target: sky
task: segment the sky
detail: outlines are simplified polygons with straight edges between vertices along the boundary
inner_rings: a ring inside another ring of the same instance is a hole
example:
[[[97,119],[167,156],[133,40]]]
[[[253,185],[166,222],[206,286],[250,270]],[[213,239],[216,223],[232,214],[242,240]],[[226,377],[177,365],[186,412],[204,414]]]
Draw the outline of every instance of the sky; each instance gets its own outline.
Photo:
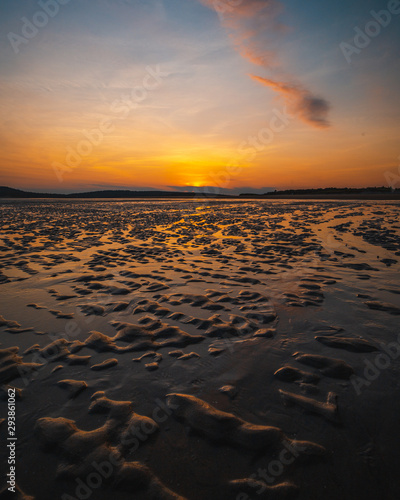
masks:
[[[105,189],[200,189],[209,186],[217,192],[262,192],[270,189],[387,186],[389,176],[400,176],[400,91],[400,0],[307,0],[136,0],[0,0],[0,185],[43,192],[77,192]]]

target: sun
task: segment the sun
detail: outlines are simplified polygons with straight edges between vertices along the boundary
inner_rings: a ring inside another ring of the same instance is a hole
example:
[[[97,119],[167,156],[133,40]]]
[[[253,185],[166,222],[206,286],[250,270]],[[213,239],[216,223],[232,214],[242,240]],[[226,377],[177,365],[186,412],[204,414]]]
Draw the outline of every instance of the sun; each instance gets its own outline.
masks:
[[[197,188],[205,186],[203,185],[205,184],[201,181],[193,181],[191,182],[187,182],[186,181],[185,186],[190,187],[195,187]]]

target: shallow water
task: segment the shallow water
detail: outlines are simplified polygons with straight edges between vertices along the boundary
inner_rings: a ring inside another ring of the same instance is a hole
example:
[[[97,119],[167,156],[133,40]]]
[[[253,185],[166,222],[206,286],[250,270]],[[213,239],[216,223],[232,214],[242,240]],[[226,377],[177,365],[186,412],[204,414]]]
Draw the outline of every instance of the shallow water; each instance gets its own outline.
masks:
[[[284,201],[148,201],[63,201],[33,200],[0,203],[1,307],[0,345],[5,361],[0,360],[1,382],[24,390],[17,404],[18,458],[17,482],[22,490],[38,499],[76,498],[79,479],[91,490],[88,498],[139,498],[236,499],[243,498],[290,498],[298,487],[298,499],[398,498],[397,455],[399,397],[399,359],[384,352],[390,343],[398,344],[400,231],[399,202]],[[232,433],[218,427],[204,402],[254,425],[279,427],[288,440],[304,440],[326,449],[323,458],[313,448],[308,457],[298,457],[288,466],[278,466],[271,482],[258,473],[277,461],[279,446],[255,451],[231,418]],[[136,449],[121,446],[121,434],[128,424],[111,403],[101,414],[87,412],[98,390],[112,401],[130,401],[133,413],[153,418],[155,410],[172,392],[196,397],[189,415],[172,408],[154,431],[144,435]],[[47,426],[57,421],[44,419],[71,418],[81,430],[103,429],[96,441],[75,430],[73,450],[67,439],[55,448],[43,448]],[[115,447],[122,454],[109,479],[104,477],[98,489],[86,485],[94,462]],[[139,480],[129,468],[132,462],[147,465]],[[310,366],[295,352],[317,355]],[[117,360],[100,372],[96,366],[108,358]],[[7,430],[5,422],[0,427],[1,439],[4,444]],[[4,350],[18,346],[20,358]],[[0,401],[1,418],[5,415],[6,401]],[[255,478],[258,483],[237,482],[245,478]],[[92,331],[106,335],[94,341]],[[55,340],[57,347],[49,351],[45,348]],[[220,391],[222,386],[231,386],[230,392]],[[42,366],[30,367],[23,364],[38,363]],[[290,405],[282,391],[290,394]],[[332,408],[328,394],[334,394]]]

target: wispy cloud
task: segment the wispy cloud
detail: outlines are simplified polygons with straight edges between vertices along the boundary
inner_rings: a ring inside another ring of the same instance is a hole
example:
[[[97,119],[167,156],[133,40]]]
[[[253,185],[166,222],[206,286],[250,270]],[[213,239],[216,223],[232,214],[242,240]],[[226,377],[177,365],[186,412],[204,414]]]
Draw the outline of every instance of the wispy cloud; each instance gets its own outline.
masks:
[[[284,10],[283,4],[277,0],[240,0],[235,2],[210,0],[199,0],[203,4],[217,11],[222,24],[229,34],[237,51],[246,59],[253,64],[266,69],[272,78],[250,75],[254,80],[268,87],[279,94],[289,106],[292,113],[306,123],[317,128],[325,128],[330,126],[328,119],[330,105],[325,99],[316,96],[293,78],[282,77],[283,74],[287,75],[287,71],[282,68],[277,54],[278,50],[277,45],[289,28],[280,22],[280,17]]]
[[[325,128],[330,125],[328,119],[327,119],[330,107],[329,103],[324,99],[314,96],[307,90],[297,85],[277,81],[253,75],[249,75],[255,80],[277,92],[283,97],[291,113],[295,114],[305,122],[319,128]]]

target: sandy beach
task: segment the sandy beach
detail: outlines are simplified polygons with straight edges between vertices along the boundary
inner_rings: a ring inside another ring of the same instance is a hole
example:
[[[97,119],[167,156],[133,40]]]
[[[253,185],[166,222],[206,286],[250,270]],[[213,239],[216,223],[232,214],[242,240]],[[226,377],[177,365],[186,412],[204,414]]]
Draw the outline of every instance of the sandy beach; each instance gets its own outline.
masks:
[[[399,465],[400,363],[399,313],[400,203],[393,201],[205,201],[13,201],[1,202],[0,335],[0,404],[1,470],[10,470],[10,442],[15,443],[15,493],[9,491],[5,475],[1,476],[0,499],[69,500],[73,499],[204,500],[292,499],[311,500],[397,499],[400,493]],[[10,439],[9,401],[15,408],[15,441]]]

